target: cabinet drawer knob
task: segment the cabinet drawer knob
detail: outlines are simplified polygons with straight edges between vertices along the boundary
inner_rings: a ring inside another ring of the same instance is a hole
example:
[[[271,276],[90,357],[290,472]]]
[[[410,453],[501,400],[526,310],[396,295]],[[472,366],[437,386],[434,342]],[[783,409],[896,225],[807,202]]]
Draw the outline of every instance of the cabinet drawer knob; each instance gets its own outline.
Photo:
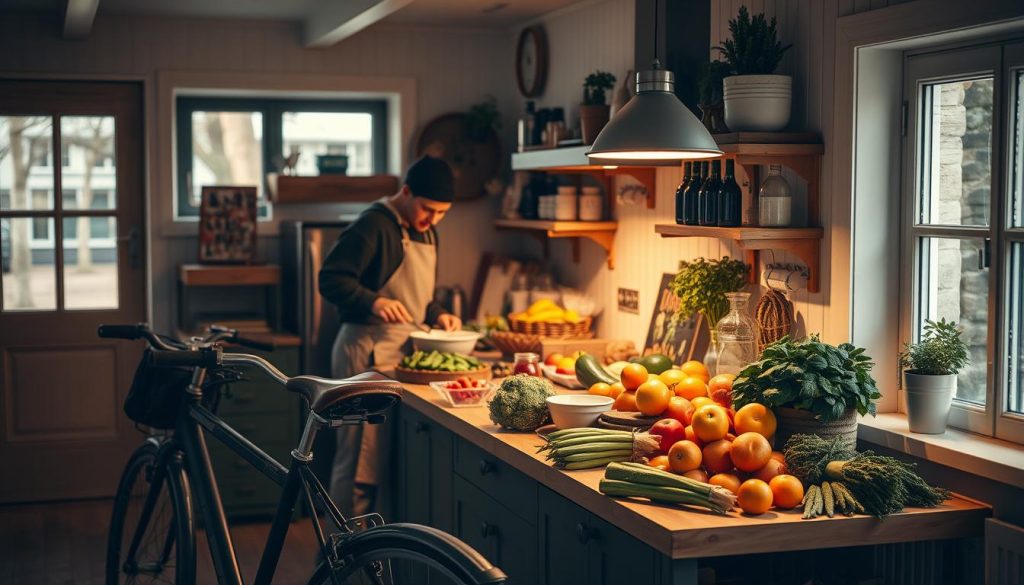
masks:
[[[481,537],[485,539],[491,536],[496,536],[498,533],[498,527],[485,521],[482,521],[480,527],[480,531]]]
[[[491,462],[485,459],[481,459],[479,465],[479,471],[481,475],[486,475],[495,471],[496,471],[495,465]]]
[[[583,523],[578,523],[576,526],[576,530],[578,541],[582,544],[587,544],[591,538],[591,529]]]
[[[414,432],[418,434],[426,432],[429,430],[429,426],[426,422],[422,421],[418,421],[414,427]]]

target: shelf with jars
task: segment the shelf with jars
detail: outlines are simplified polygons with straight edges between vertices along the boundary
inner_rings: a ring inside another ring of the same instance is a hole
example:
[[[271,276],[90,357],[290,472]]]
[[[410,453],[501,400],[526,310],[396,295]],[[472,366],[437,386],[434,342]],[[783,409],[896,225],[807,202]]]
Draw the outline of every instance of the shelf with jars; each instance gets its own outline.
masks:
[[[759,279],[759,251],[771,249],[792,252],[806,264],[809,273],[808,290],[814,293],[820,291],[819,258],[823,229],[812,224],[819,222],[820,159],[824,149],[816,133],[776,133],[743,132],[715,135],[716,141],[725,154],[717,160],[691,163],[692,175],[703,177],[698,184],[685,177],[677,196],[677,224],[656,224],[655,231],[663,237],[703,237],[732,240],[744,250],[745,260],[751,266],[750,281],[755,284]],[[786,181],[781,175],[781,167],[789,168],[807,183],[807,202],[810,227],[790,227],[792,198]],[[705,198],[704,181],[710,177],[716,193],[729,193],[721,198],[728,203],[716,210],[717,200]],[[742,167],[748,178],[748,188],[744,189],[732,178],[734,165]],[[760,170],[761,165],[769,165],[770,173],[763,181]],[[726,165],[725,180],[720,179],[722,160]],[[698,172],[695,165],[708,165],[709,169]]]
[[[641,183],[648,193],[647,200],[647,208],[655,208],[656,167],[609,165],[596,165],[591,163],[586,154],[590,149],[590,145],[555,148],[534,149],[512,154],[512,171],[532,171],[563,174],[585,173],[593,176],[606,187],[606,193],[611,193],[610,185],[611,177],[619,175],[629,175]]]

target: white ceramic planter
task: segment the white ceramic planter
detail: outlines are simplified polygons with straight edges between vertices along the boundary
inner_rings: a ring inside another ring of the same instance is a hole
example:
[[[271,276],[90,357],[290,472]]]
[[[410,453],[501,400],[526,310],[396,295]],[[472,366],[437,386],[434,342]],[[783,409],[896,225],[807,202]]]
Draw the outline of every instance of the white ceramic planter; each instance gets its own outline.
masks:
[[[726,77],[723,81],[723,92],[726,124],[731,131],[778,131],[786,127],[790,118],[792,95],[792,80],[790,76],[776,75],[744,75]]]
[[[923,375],[904,372],[904,386],[909,426],[910,431],[914,433],[933,434],[941,434],[945,432],[952,399],[955,394],[957,383],[957,376],[953,374],[947,375]]]

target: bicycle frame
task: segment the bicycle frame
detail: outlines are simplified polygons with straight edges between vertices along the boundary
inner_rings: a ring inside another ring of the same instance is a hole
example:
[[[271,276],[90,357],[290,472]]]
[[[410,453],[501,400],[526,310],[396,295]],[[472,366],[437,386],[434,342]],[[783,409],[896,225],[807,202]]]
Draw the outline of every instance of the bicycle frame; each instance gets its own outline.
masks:
[[[329,549],[317,513],[317,501],[335,525],[344,530],[347,522],[330,498],[326,490],[310,469],[313,442],[319,430],[325,427],[335,428],[347,424],[359,424],[361,420],[327,420],[313,412],[309,413],[299,445],[291,453],[291,463],[287,468],[247,439],[201,404],[203,382],[207,371],[196,367],[178,418],[173,438],[161,448],[159,471],[152,481],[157,488],[150,491],[129,550],[133,556],[152,513],[167,465],[185,465],[193,499],[197,502],[207,535],[208,544],[219,585],[243,585],[242,579],[203,431],[213,436],[282,488],[282,492],[254,581],[254,585],[271,585],[301,490],[311,511],[311,520],[326,561],[333,564],[336,557],[333,540]],[[259,365],[260,358],[240,355],[229,361]]]

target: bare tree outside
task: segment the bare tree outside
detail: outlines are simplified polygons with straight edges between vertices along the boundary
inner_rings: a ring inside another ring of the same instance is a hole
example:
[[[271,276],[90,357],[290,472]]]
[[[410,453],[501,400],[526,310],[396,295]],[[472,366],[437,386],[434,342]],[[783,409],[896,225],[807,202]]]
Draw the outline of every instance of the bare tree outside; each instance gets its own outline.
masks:
[[[197,204],[202,185],[255,185],[262,192],[262,136],[257,136],[256,129],[262,125],[262,114],[254,112],[194,112],[192,120],[193,128],[193,155],[197,164],[193,165],[192,197]]]
[[[113,124],[110,117],[62,117],[61,130],[61,141],[71,147],[79,148],[84,154],[84,162],[80,186],[77,192],[77,208],[82,209],[91,209],[93,205],[93,176],[97,163],[107,158],[113,158],[114,146]],[[78,217],[77,222],[77,253],[76,270],[83,273],[91,272],[93,268],[90,217]]]

